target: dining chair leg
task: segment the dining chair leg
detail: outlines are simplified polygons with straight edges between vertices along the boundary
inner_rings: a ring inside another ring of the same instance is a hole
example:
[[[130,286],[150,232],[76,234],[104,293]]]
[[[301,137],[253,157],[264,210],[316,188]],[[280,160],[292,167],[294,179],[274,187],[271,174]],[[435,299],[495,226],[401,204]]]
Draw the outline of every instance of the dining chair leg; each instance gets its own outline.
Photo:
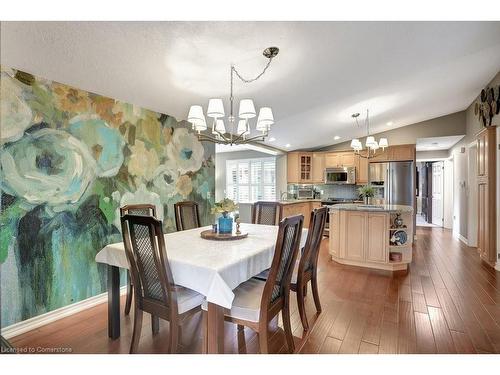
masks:
[[[178,324],[170,322],[170,353],[175,354],[178,352],[178,344],[179,332],[179,328]]]
[[[159,317],[151,314],[151,320],[152,334],[155,335],[159,332]]]
[[[282,313],[283,324],[284,328],[285,336],[288,348],[290,353],[294,353],[295,348],[294,345],[293,335],[291,327],[290,314],[289,304],[287,303],[286,303],[281,313]],[[306,319],[306,323],[307,325],[307,321]]]
[[[268,329],[267,322],[261,322],[259,328],[257,335],[258,334],[259,343],[260,351],[261,354],[268,354]]]
[[[299,314],[304,331],[307,331],[309,327],[308,328],[308,323],[306,314],[305,309],[305,298],[304,291],[307,289],[304,287],[297,287],[296,296],[297,294],[297,302],[299,313]]]
[[[129,315],[131,308],[133,293],[133,289],[132,285],[129,271],[127,269],[127,292],[125,308],[124,313],[125,315]]]
[[[141,333],[142,325],[143,311],[135,306],[134,313],[134,321],[132,339],[130,349],[130,354],[136,353],[137,351]]]
[[[313,297],[317,312],[319,313],[323,310],[322,309],[320,302],[318,290],[317,280],[316,276],[314,276],[311,281],[311,285],[313,296]]]
[[[240,324],[237,325],[237,330],[240,331],[244,330],[244,326]]]

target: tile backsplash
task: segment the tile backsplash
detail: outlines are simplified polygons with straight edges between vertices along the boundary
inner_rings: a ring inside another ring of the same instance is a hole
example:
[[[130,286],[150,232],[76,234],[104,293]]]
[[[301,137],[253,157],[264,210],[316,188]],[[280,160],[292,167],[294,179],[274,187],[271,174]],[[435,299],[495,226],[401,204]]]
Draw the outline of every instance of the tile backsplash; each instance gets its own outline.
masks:
[[[354,185],[333,185],[319,184],[314,186],[315,191],[319,191],[321,194],[321,199],[333,198],[350,199],[354,199],[359,197],[357,191],[360,186]],[[288,184],[288,193],[293,196],[296,192],[297,184]]]
[[[354,185],[331,185],[322,184],[314,186],[316,190],[321,192],[321,199],[331,198],[335,198],[350,199],[358,198],[358,194],[357,192],[358,186]]]

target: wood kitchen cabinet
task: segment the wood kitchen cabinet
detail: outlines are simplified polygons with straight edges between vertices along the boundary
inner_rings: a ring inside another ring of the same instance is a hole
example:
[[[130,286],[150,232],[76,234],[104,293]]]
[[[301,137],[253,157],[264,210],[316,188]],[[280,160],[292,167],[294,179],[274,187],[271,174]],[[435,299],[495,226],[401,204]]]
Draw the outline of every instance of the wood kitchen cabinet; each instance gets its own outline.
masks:
[[[478,249],[481,259],[493,266],[497,260],[496,249],[496,170],[496,127],[490,127],[483,130],[476,136],[477,142],[477,167],[478,171],[477,182],[478,206],[477,212],[478,218]]]
[[[334,261],[342,264],[394,271],[405,270],[412,259],[412,243],[409,239],[413,238],[413,225],[409,225],[399,228],[391,228],[391,224],[398,213],[405,223],[413,223],[413,209],[409,206],[400,206],[401,210],[396,211],[383,209],[376,211],[361,208],[357,205],[343,205],[346,207],[339,207],[342,205],[335,205],[330,209],[329,232],[329,253]],[[407,235],[407,241],[401,244],[391,242],[391,236],[397,231],[405,231]],[[401,260],[391,260],[390,253],[399,252],[402,256]]]
[[[292,202],[282,203],[282,218],[286,217],[298,215],[303,215],[304,217],[303,227],[308,228],[310,224],[310,218],[312,210],[321,206],[321,201],[298,201],[296,202]]]
[[[323,184],[324,182],[325,159],[325,154],[320,152],[314,152],[312,155],[312,182],[316,184]]]
[[[355,155],[353,151],[347,151],[345,152],[331,152],[325,154],[325,168],[344,167],[351,166],[355,166]]]
[[[368,159],[359,154],[357,154],[355,163],[356,169],[356,184],[366,184],[368,183],[369,171],[369,167],[368,169],[369,164]]]
[[[367,217],[367,227],[369,242],[366,247],[367,248],[366,261],[384,263],[388,260],[387,247],[387,240],[389,224],[388,221],[388,215],[377,213],[369,213]]]
[[[361,261],[365,259],[365,242],[366,236],[360,234],[366,232],[366,224],[367,214],[364,212],[350,212],[346,215],[344,215],[345,225],[346,228],[344,241],[345,245],[343,249],[345,254],[341,254],[346,260]]]
[[[412,144],[407,145],[402,145],[390,146],[388,149],[388,161],[411,161],[415,160],[416,145]]]
[[[287,183],[313,183],[313,153],[309,152],[291,152],[287,154]]]

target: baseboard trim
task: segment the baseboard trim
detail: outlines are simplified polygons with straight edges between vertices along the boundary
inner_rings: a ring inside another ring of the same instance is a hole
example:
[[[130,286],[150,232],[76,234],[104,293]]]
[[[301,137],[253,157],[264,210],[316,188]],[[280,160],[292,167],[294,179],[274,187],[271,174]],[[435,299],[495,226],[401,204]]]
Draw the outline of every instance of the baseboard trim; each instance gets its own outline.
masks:
[[[458,237],[458,239],[466,245],[468,246],[468,239],[463,236],[459,234]]]
[[[61,319],[98,305],[107,301],[108,293],[107,292],[91,297],[73,304],[68,305],[60,308],[20,322],[8,326],[1,329],[2,336],[9,339]],[[120,295],[126,294],[126,286],[120,288]]]

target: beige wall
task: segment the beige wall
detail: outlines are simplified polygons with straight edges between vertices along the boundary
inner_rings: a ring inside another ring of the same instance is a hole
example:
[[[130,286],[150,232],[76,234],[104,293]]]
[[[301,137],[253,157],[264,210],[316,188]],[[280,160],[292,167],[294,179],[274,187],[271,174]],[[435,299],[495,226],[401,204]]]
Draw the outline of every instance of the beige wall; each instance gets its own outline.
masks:
[[[466,134],[466,115],[465,111],[461,111],[429,120],[383,132],[375,134],[377,138],[387,137],[390,145],[405,144],[415,144],[418,138],[461,135]],[[325,151],[350,149],[350,141],[329,146],[319,149]],[[361,138],[363,144],[366,138]]]
[[[479,94],[465,111],[465,137],[452,148],[449,151],[449,156],[454,158],[454,168],[455,182],[463,186],[455,189],[454,210],[459,214],[455,216],[456,223],[454,227],[462,237],[467,238],[469,222],[474,226],[477,220],[477,216],[470,213],[467,216],[468,206],[468,198],[471,186],[474,182],[474,176],[469,176],[468,169],[468,164],[475,161],[469,159],[469,145],[475,141],[475,135],[482,129],[482,125],[478,118],[474,113],[474,103],[478,100]],[[500,206],[498,190],[500,180],[500,176],[497,176],[497,221],[500,217]],[[500,72],[499,72],[488,85],[500,85]],[[500,116],[497,115],[493,120],[493,124],[499,126],[500,124]],[[500,166],[500,153],[497,146],[497,170]],[[500,241],[498,241],[500,233],[497,233],[497,250],[500,255]],[[465,153],[461,153],[461,147],[465,147]]]

